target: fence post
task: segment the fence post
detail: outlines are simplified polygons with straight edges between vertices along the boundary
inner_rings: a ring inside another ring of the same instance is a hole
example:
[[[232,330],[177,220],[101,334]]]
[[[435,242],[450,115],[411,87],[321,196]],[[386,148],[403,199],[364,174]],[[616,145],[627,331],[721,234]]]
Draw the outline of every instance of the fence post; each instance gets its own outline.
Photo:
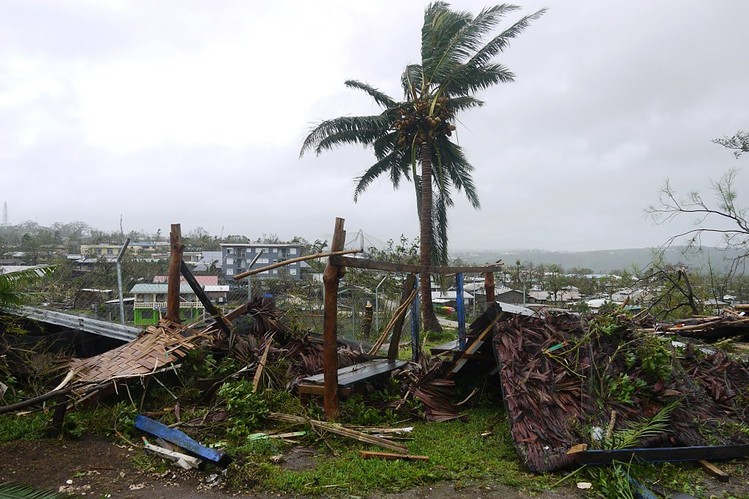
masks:
[[[464,294],[464,278],[463,273],[458,273],[455,275],[456,281],[456,308],[458,323],[458,330],[459,346],[462,351],[465,347],[466,340],[465,317]]]
[[[176,323],[180,323],[180,310],[179,306],[180,298],[180,273],[183,250],[183,246],[181,242],[181,224],[172,224],[170,234],[170,243],[171,249],[168,276],[167,307],[166,319]]]
[[[330,256],[323,274],[324,292],[324,310],[323,359],[323,402],[325,415],[328,420],[335,420],[339,413],[338,386],[337,331],[337,299],[340,279],[345,270],[342,266],[337,265],[335,256]],[[345,243],[344,219],[336,217],[334,233],[331,244],[331,251],[342,251]]]

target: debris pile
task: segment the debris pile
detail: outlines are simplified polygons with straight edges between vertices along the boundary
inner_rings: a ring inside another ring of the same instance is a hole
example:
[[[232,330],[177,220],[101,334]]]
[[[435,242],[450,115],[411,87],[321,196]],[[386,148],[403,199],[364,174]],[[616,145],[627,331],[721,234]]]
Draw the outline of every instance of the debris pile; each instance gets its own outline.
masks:
[[[639,440],[628,442],[627,446],[697,446],[749,444],[749,438],[739,427],[739,423],[747,423],[749,371],[722,352],[705,353],[689,342],[683,347],[675,347],[663,339],[637,332],[637,326],[620,317],[601,316],[587,322],[572,314],[547,314],[542,317],[509,316],[497,324],[493,340],[495,353],[500,367],[500,381],[511,424],[512,435],[522,460],[534,472],[543,472],[562,468],[575,463],[575,454],[567,451],[580,443],[591,449],[617,448],[617,432],[632,431],[658,416],[668,416],[666,425],[659,432],[644,432]]]

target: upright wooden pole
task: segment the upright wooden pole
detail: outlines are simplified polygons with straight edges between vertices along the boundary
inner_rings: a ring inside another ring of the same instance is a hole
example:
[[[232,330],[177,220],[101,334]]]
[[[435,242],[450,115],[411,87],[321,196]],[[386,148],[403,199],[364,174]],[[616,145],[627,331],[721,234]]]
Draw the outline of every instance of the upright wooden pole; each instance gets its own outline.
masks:
[[[324,321],[323,344],[323,378],[324,382],[323,397],[325,417],[329,420],[336,420],[339,414],[338,386],[337,329],[337,299],[339,287],[339,282],[345,271],[344,267],[336,265],[334,256],[330,256],[323,274],[324,292]],[[345,243],[344,219],[336,218],[331,247],[332,252],[342,251]]]
[[[170,234],[170,244],[171,248],[170,261],[168,275],[167,308],[166,319],[178,323],[180,322],[179,304],[180,300],[180,273],[183,250],[183,246],[181,242],[181,224],[172,224]]]
[[[495,291],[495,281],[493,272],[485,272],[485,285],[486,305],[487,307],[492,303],[496,302]]]

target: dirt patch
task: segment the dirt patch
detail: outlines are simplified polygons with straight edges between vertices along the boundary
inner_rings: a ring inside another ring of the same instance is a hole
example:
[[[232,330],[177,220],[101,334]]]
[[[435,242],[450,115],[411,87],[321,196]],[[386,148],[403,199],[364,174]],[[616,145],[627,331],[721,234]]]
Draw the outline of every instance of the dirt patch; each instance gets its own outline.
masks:
[[[130,498],[215,498],[226,497],[225,493],[215,489],[221,486],[220,469],[205,472],[172,468],[163,473],[147,472],[137,466],[132,459],[137,455],[143,455],[143,451],[126,445],[117,444],[102,438],[91,437],[73,441],[43,440],[14,442],[0,446],[0,482],[11,481],[57,491],[62,491],[82,496]]]
[[[228,497],[250,497],[263,499],[278,498],[280,494],[268,493],[237,494],[224,489],[225,481],[220,469],[211,466],[203,471],[182,469],[172,466],[160,473],[146,471],[135,462],[145,456],[144,451],[100,437],[86,437],[79,440],[58,440],[50,439],[16,442],[0,445],[0,483],[10,481],[56,491],[63,491],[82,497],[141,499],[222,499]],[[479,483],[442,482],[418,487],[397,493],[374,492],[370,494],[362,493],[361,497],[377,499],[426,498],[457,499],[502,498],[570,499],[587,496],[571,483],[558,490],[532,493],[489,481]],[[732,475],[731,482],[724,484],[706,477],[701,497],[749,497],[749,476],[745,462],[720,464]],[[314,468],[316,451],[303,447],[292,447],[278,463],[287,469],[299,471]]]

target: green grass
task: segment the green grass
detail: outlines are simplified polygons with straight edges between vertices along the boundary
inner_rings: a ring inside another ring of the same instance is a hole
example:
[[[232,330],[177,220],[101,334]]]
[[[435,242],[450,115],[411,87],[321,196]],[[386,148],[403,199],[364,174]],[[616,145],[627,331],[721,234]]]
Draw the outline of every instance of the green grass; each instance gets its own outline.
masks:
[[[18,416],[14,414],[8,414],[0,415],[0,443],[3,443],[18,440],[33,440],[45,437],[47,427],[52,416],[37,412]]]
[[[280,465],[272,464],[268,458],[272,455],[283,453],[284,445],[279,442],[256,442],[239,449],[240,457],[230,470],[234,486],[253,485],[264,489],[286,493],[303,494],[358,493],[377,490],[394,491],[442,480],[451,480],[459,483],[488,480],[525,489],[538,490],[550,487],[559,477],[532,475],[524,470],[516,455],[509,433],[509,428],[503,411],[491,406],[471,410],[469,420],[438,423],[414,422],[413,440],[408,443],[409,453],[430,456],[428,462],[394,461],[360,458],[359,449],[382,450],[339,438],[328,438],[327,442],[336,453],[321,451],[324,455],[317,458],[314,469],[303,471],[284,470]],[[492,436],[481,438],[483,432],[492,432]],[[325,449],[325,444],[319,443],[318,448]]]

